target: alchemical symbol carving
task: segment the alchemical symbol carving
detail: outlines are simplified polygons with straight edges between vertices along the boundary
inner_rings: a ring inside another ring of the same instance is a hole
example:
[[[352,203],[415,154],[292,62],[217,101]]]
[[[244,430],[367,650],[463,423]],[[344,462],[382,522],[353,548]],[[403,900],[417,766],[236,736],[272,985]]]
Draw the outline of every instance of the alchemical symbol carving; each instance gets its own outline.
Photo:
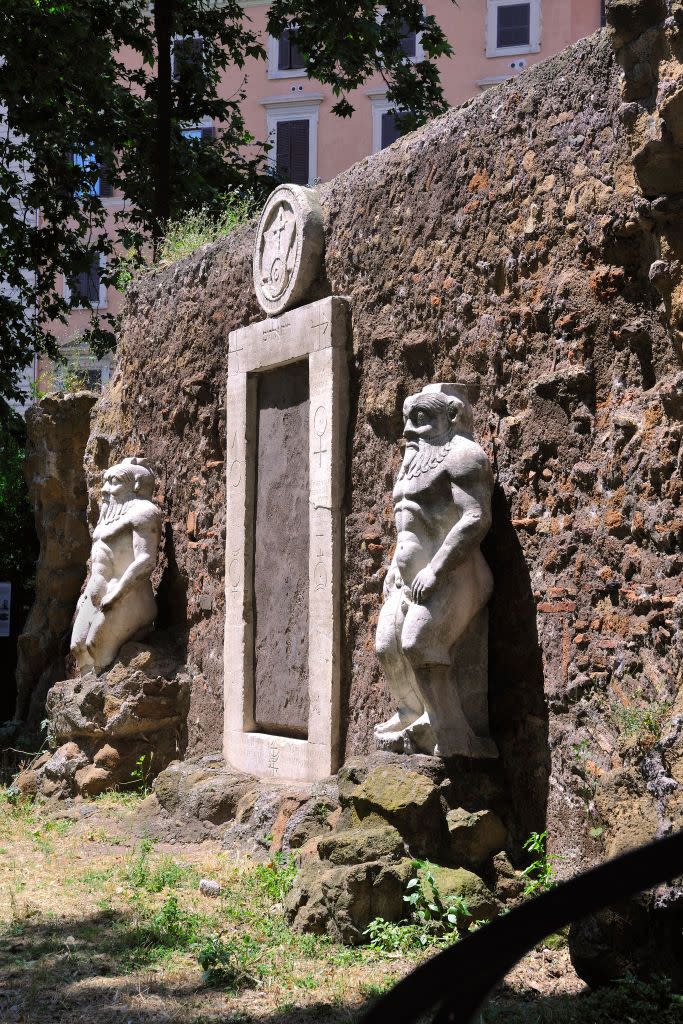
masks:
[[[258,225],[253,257],[253,273],[256,296],[262,308],[272,317],[305,301],[306,293],[319,272],[324,242],[322,213],[315,191],[301,186],[287,184],[278,187],[271,195],[264,208]]]

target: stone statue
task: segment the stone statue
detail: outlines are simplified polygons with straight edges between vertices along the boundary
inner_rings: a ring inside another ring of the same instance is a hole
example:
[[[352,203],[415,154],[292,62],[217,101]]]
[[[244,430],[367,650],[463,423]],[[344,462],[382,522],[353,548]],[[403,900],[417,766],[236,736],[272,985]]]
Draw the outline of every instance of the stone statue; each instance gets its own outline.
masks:
[[[99,672],[112,663],[121,646],[128,641],[142,636],[153,624],[157,608],[150,578],[155,566],[161,530],[161,511],[151,500],[155,484],[154,475],[145,459],[133,457],[111,467],[104,473],[100,517],[93,533],[90,576],[78,603],[71,641],[71,651],[81,675],[91,670]]]
[[[497,757],[497,748],[488,734],[487,662],[488,601],[493,589],[493,577],[479,547],[490,526],[493,477],[487,455],[472,438],[473,418],[464,384],[431,384],[404,402],[406,450],[393,492],[397,539],[396,550],[384,584],[384,601],[377,628],[376,649],[399,711],[374,731],[379,748],[409,753],[420,752],[441,756]]]

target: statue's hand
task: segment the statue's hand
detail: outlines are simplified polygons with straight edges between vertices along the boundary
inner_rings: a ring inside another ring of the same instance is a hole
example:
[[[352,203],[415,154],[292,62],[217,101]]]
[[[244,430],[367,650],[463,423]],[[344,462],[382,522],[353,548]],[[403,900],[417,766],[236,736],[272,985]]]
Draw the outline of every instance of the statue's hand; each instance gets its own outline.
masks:
[[[411,596],[413,601],[417,604],[423,604],[433,595],[437,587],[437,577],[430,564],[418,572],[413,581],[411,589]]]
[[[104,612],[111,608],[115,601],[119,598],[120,594],[117,588],[112,589],[107,591],[100,604],[100,611]]]
[[[395,586],[396,574],[396,568],[392,565],[389,569],[385,577],[383,584],[383,598],[385,602],[394,586]]]

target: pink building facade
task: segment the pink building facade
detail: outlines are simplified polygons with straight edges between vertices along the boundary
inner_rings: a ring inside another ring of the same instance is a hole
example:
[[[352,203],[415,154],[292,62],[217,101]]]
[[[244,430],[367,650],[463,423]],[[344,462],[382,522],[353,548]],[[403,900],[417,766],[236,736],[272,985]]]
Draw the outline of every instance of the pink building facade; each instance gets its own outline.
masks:
[[[398,135],[383,81],[378,75],[348,97],[355,108],[352,118],[340,119],[330,112],[335,101],[330,88],[307,77],[293,39],[271,39],[266,31],[268,0],[244,0],[245,13],[261,36],[268,53],[267,62],[250,60],[244,69],[231,69],[225,76],[221,88],[225,97],[234,95],[246,78],[246,98],[242,107],[247,128],[256,139],[270,142],[270,162],[283,179],[305,184],[328,180],[354,163],[390,144]],[[435,16],[454,48],[454,57],[438,62],[445,97],[449,105],[457,105],[523,71],[526,67],[548,58],[575,41],[599,29],[604,23],[604,0],[459,0],[457,6],[449,0],[425,0],[424,9]],[[92,383],[109,379],[109,360],[94,361],[79,343],[79,337],[88,326],[90,312],[76,310],[58,332],[72,362],[80,364]],[[120,304],[120,294],[98,283],[96,267],[92,279],[80,284],[101,309],[116,313]],[[422,60],[419,35],[406,36],[403,47],[409,59]],[[104,204],[114,216],[122,201],[102,183]],[[209,123],[188,127],[188,131],[221,129]]]

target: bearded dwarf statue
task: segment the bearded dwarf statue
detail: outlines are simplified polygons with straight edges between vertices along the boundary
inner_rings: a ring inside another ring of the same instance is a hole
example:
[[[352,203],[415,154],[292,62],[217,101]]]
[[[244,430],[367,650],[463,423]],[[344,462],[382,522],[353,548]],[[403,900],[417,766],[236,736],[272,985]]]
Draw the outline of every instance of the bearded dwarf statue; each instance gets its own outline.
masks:
[[[71,641],[71,651],[81,675],[93,670],[98,673],[112,663],[121,646],[129,640],[142,636],[153,625],[157,608],[150,578],[155,567],[161,530],[162,511],[151,501],[155,483],[154,474],[145,459],[133,457],[111,467],[104,473],[99,521],[93,533],[90,576],[78,603]]]
[[[488,603],[493,587],[492,575],[479,547],[491,524],[492,470],[484,450],[472,440],[473,416],[464,384],[432,384],[404,402],[405,455],[393,491],[397,539],[396,550],[384,584],[384,599],[376,635],[376,648],[398,712],[374,730],[379,748],[407,753],[422,752],[440,756],[497,757],[497,748],[489,735],[487,661]]]

